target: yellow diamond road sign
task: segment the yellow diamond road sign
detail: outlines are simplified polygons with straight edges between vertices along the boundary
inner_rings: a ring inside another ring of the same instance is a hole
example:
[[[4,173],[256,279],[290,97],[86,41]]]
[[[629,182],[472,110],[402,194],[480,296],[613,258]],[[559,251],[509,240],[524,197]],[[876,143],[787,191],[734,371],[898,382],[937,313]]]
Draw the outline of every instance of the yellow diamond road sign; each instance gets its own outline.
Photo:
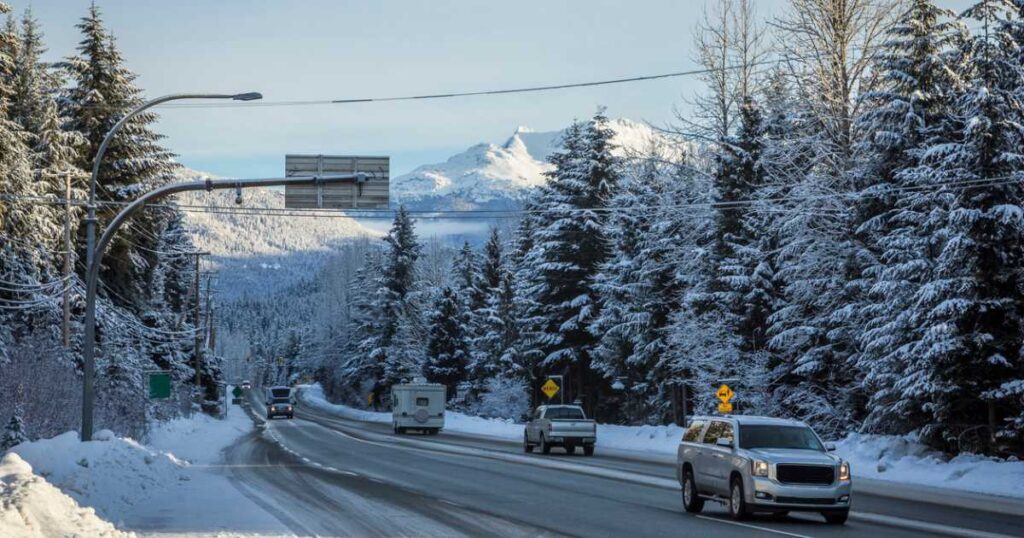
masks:
[[[718,412],[725,414],[733,412],[733,407],[731,403],[719,403],[718,406]]]
[[[559,392],[560,388],[558,384],[552,379],[548,379],[541,387],[542,392],[550,399],[554,398],[555,395]]]
[[[716,393],[716,397],[723,403],[728,403],[735,395],[735,394],[728,385],[722,384]]]

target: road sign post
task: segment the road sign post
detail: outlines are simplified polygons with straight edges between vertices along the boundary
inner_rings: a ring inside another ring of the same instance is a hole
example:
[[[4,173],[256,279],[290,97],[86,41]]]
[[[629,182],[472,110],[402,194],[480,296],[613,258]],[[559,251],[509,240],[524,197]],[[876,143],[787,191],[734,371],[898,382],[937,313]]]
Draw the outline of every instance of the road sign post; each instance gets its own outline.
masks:
[[[735,394],[729,386],[723,383],[716,392],[716,397],[720,402],[718,405],[718,412],[724,414],[731,413],[733,410],[733,406],[729,401],[734,398]]]
[[[149,393],[149,399],[153,400],[166,399],[171,398],[171,376],[169,371],[153,371],[147,372]]]
[[[385,156],[300,155],[286,155],[285,170],[286,177],[312,175],[335,174],[353,174],[357,177],[352,181],[332,184],[304,185],[294,185],[286,186],[285,195],[285,207],[289,209],[387,209],[389,205],[389,157]]]
[[[559,375],[548,375],[545,383],[541,386],[541,390],[549,400],[553,400],[555,396],[561,394],[560,403],[564,403],[564,392],[562,389],[563,376]]]

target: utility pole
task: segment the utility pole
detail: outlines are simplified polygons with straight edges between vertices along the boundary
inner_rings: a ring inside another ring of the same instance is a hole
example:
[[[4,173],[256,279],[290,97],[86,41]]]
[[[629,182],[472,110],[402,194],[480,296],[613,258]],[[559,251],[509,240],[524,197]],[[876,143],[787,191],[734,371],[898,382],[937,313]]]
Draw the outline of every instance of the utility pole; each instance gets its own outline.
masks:
[[[65,213],[63,234],[64,236],[64,258],[63,275],[64,279],[63,283],[64,287],[63,296],[63,312],[62,335],[63,345],[65,349],[70,348],[70,278],[72,267],[71,221],[71,182],[72,174],[69,172],[65,172],[65,201],[64,205]]]
[[[126,114],[107,132],[94,157],[89,183],[88,200],[84,222],[86,227],[86,308],[84,324],[82,400],[81,442],[92,440],[94,414],[95,342],[95,281],[98,277],[98,266],[95,260],[101,256],[105,246],[102,235],[98,244],[96,239],[97,227],[96,196],[100,166],[106,151],[115,136],[129,120],[151,107],[174,100],[191,99],[228,99],[240,101],[249,101],[262,99],[262,95],[256,92],[233,94],[192,94],[188,93],[167,95],[150,100],[137,106]],[[135,201],[156,198],[148,194],[157,194],[164,196],[184,186],[180,185],[167,189],[157,189]],[[138,209],[130,204],[131,211],[122,211],[118,216],[132,212]],[[184,190],[193,190],[186,186]],[[97,276],[90,276],[95,272]]]
[[[214,351],[214,344],[213,340],[214,336],[213,322],[212,283],[213,273],[207,273],[207,280],[206,311],[204,335],[206,348],[212,352]]]
[[[209,252],[194,252],[195,259],[194,280],[193,286],[194,290],[194,306],[193,315],[194,323],[193,327],[194,331],[194,354],[195,376],[195,386],[200,389],[200,396],[201,394],[202,339],[200,305],[201,304],[200,273],[200,256],[209,255]]]

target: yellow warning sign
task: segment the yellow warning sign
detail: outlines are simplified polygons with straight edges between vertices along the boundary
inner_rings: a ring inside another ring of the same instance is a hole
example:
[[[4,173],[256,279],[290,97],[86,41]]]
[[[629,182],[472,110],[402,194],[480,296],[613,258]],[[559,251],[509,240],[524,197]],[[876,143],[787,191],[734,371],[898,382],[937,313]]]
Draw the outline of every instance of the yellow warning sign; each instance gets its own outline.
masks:
[[[733,410],[733,405],[730,403],[719,403],[718,406],[718,412],[725,414],[731,413]]]
[[[724,404],[726,404],[736,395],[728,385],[723,384],[719,388],[716,393],[716,397]]]
[[[560,388],[558,384],[552,379],[548,379],[541,387],[542,392],[550,399],[554,398],[555,395],[559,392]]]

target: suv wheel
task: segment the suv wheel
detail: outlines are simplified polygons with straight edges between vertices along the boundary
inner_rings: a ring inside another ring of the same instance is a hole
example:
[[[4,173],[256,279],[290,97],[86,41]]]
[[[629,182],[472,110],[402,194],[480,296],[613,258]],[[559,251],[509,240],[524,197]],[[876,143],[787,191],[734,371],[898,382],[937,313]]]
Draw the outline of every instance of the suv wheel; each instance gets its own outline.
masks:
[[[540,449],[542,454],[550,454],[551,446],[547,443],[546,439],[542,433],[540,439]]]
[[[848,518],[849,512],[848,510],[844,510],[839,512],[826,512],[822,514],[828,524],[839,525],[844,525]]]
[[[730,493],[730,497],[728,505],[730,516],[735,520],[742,520],[746,519],[748,515],[742,482],[739,478],[734,478],[731,483]]]
[[[528,453],[532,453],[534,448],[533,445],[530,444],[528,440],[528,436],[524,433],[523,446],[524,452]]]
[[[698,513],[702,511],[704,504],[704,499],[700,498],[698,494],[692,471],[687,469],[684,474],[682,489],[683,506],[686,512],[693,513]]]
[[[585,445],[583,449],[585,457],[586,456],[593,456],[595,448],[594,445]]]

